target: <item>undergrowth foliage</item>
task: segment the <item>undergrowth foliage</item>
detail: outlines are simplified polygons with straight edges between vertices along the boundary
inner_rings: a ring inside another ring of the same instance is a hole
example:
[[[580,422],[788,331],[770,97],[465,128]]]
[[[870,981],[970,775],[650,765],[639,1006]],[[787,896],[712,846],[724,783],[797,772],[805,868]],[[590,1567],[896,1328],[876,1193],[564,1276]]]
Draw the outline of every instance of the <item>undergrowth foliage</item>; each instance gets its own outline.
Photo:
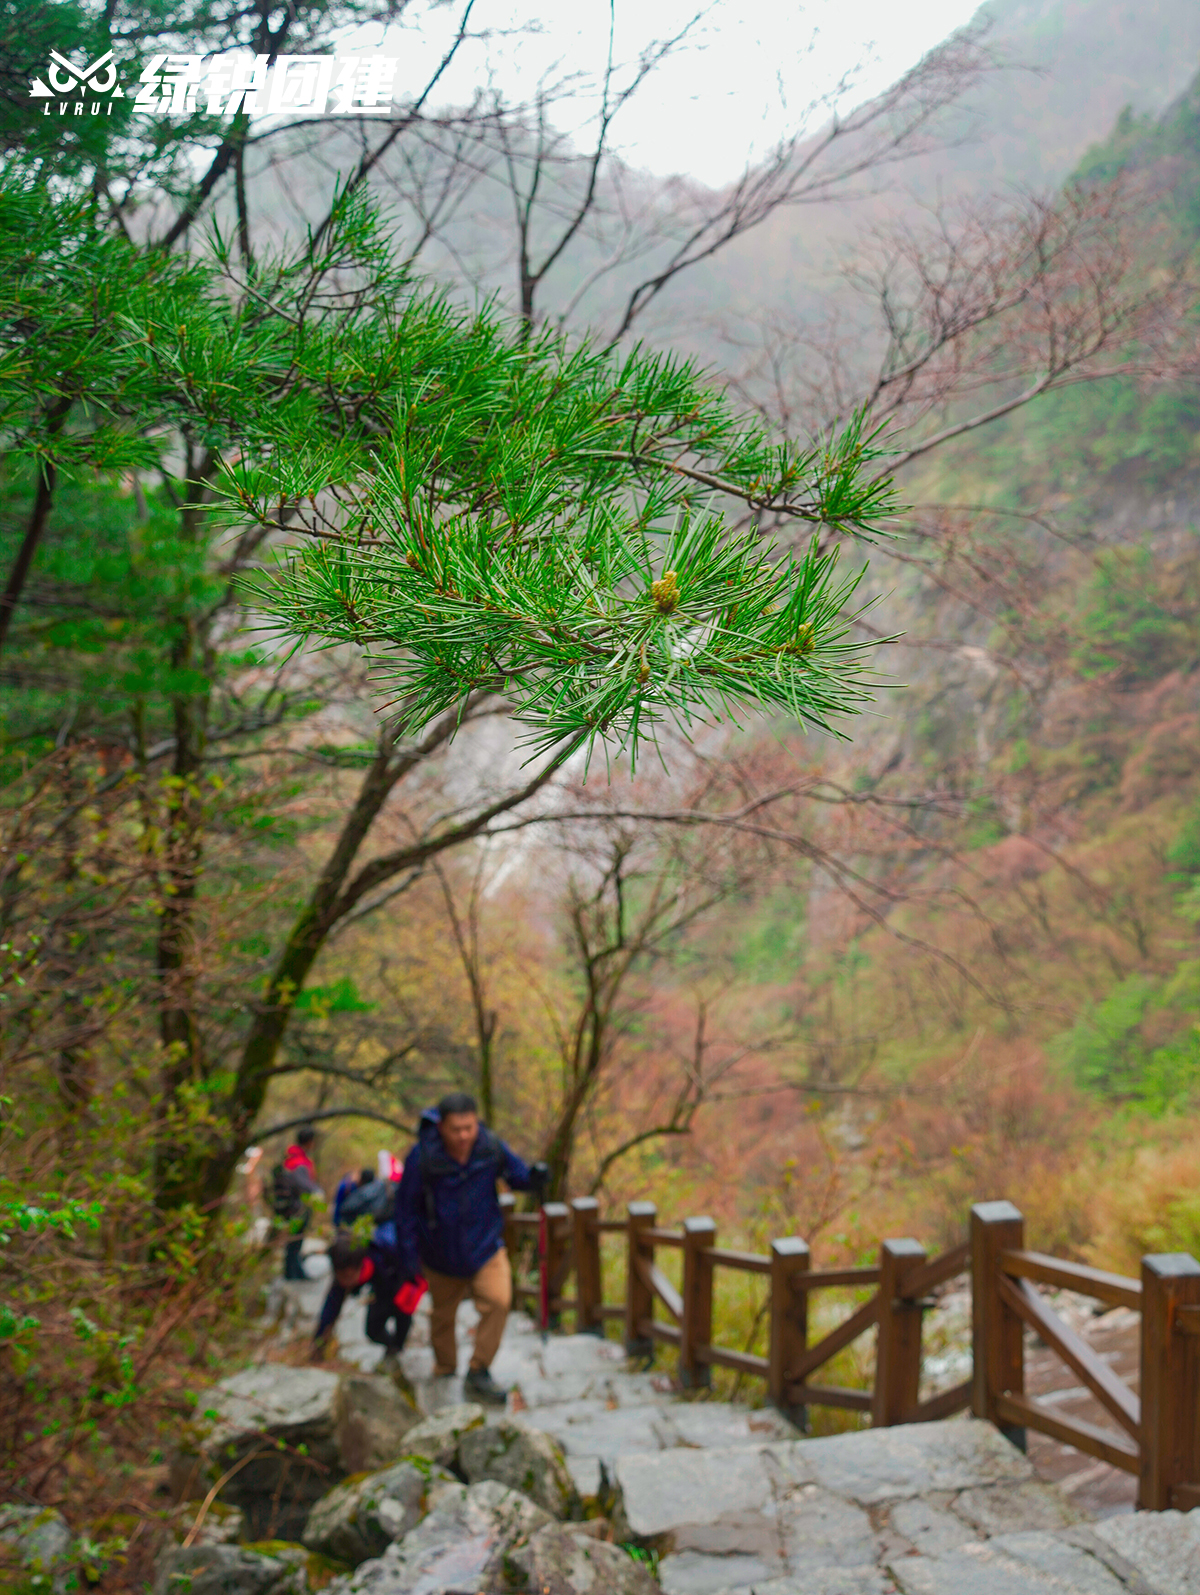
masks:
[[[93,1502],[137,1516],[158,1511],[140,1478],[162,1458],[164,1428],[193,1409],[192,1383],[209,1383],[208,1342],[215,1330],[225,1339],[240,1323],[241,1291],[255,1260],[232,1219],[216,1223],[192,1208],[163,1215],[155,1205],[146,1120],[135,1097],[119,1090],[68,1137],[34,1113],[23,1117],[11,1098],[0,1099],[0,1393],[0,1496],[50,1505],[68,1501],[76,1518]]]

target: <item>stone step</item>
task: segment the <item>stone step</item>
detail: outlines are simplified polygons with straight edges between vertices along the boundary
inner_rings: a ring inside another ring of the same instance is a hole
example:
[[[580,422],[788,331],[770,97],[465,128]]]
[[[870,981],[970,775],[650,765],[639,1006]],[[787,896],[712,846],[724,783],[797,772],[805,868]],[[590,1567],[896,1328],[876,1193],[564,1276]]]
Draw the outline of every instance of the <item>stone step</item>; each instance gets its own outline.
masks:
[[[902,1595],[1076,1595],[1196,1595],[1200,1590],[1200,1510],[1186,1514],[1145,1512],[1111,1518],[1095,1525],[1053,1532],[1017,1532],[966,1545],[936,1557],[913,1556],[891,1560],[887,1568]]]
[[[1127,1515],[1089,1526],[1057,1489],[1036,1479],[1027,1460],[989,1425],[965,1418],[800,1441],[624,1455],[616,1463],[620,1531],[660,1552],[660,1579],[666,1595],[721,1595],[752,1590],[760,1595],[1028,1595],[1200,1595],[1200,1512]]]
[[[1028,1460],[990,1425],[967,1419],[802,1439],[778,1413],[677,1396],[667,1374],[629,1370],[619,1344],[590,1336],[541,1336],[526,1318],[513,1314],[492,1371],[513,1389],[509,1410],[559,1440],[577,1488],[613,1512],[621,1536],[657,1550],[663,1595],[959,1595],[1200,1595],[1200,1511],[1124,1515],[1089,1524],[1058,1489],[1037,1479]],[[416,1319],[403,1365],[426,1412],[462,1400],[461,1380],[433,1381],[426,1316]],[[361,1313],[345,1314],[339,1329],[342,1354],[369,1369],[379,1356],[361,1334]],[[460,1314],[461,1367],[465,1367],[474,1323],[469,1307]],[[315,1312],[324,1286],[304,1286],[304,1311]]]

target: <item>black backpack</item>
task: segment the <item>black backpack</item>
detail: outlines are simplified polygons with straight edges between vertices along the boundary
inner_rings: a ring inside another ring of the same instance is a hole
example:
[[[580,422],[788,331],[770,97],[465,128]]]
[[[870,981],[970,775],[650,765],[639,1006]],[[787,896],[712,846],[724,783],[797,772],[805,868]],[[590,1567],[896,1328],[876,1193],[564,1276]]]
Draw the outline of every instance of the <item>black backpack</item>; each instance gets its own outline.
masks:
[[[275,1215],[280,1218],[289,1219],[295,1216],[302,1204],[300,1187],[294,1179],[291,1172],[281,1163],[274,1165],[271,1173],[272,1183],[272,1205]]]
[[[392,1181],[376,1179],[357,1187],[344,1198],[339,1212],[339,1226],[349,1226],[362,1217],[368,1217],[379,1223],[390,1216],[394,1203],[395,1189]]]

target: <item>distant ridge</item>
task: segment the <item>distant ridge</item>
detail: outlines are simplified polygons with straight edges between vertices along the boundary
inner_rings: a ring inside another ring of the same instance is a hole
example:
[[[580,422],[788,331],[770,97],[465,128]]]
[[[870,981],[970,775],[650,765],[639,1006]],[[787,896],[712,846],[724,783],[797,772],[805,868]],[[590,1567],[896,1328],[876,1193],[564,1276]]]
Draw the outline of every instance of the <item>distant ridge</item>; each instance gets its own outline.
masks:
[[[1005,73],[968,97],[967,105],[984,122],[985,136],[977,143],[946,154],[937,165],[990,183],[1047,186],[1063,181],[1087,147],[1106,135],[1127,103],[1137,112],[1159,112],[1182,93],[1200,65],[1200,5],[1194,0],[988,0],[976,16],[991,23],[991,38],[1008,58],[1041,71]]]
[[[989,0],[975,16],[990,23],[989,41],[1008,68],[991,76],[963,98],[961,112],[949,123],[951,145],[896,167],[885,192],[858,201],[782,210],[681,284],[672,309],[679,325],[695,305],[735,318],[778,306],[810,312],[831,288],[834,265],[874,218],[956,195],[1054,189],[1070,175],[1090,147],[1107,139],[1126,104],[1139,114],[1157,114],[1184,93],[1200,65],[1200,0]]]

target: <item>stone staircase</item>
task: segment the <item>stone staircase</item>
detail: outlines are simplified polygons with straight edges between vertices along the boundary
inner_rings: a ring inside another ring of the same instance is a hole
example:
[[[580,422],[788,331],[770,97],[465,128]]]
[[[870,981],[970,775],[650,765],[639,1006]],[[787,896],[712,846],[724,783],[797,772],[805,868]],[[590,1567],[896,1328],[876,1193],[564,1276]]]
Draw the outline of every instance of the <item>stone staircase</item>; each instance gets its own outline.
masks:
[[[1088,1522],[1063,1493],[1036,1478],[1031,1464],[989,1425],[966,1418],[806,1440],[775,1412],[678,1396],[664,1373],[629,1371],[620,1345],[588,1336],[541,1336],[527,1318],[514,1313],[492,1371],[513,1389],[509,1409],[559,1440],[578,1490],[613,1515],[620,1535],[658,1551],[660,1584],[669,1595],[1028,1595],[1200,1595],[1200,1512],[1131,1513]],[[416,1318],[402,1366],[428,1413],[464,1400],[460,1380],[433,1382],[426,1313]],[[315,1281],[287,1288],[279,1304],[292,1334],[309,1332],[326,1284]],[[380,1354],[362,1335],[362,1309],[349,1304],[338,1327],[341,1357],[367,1370]],[[473,1327],[469,1306],[459,1316],[463,1368]]]

